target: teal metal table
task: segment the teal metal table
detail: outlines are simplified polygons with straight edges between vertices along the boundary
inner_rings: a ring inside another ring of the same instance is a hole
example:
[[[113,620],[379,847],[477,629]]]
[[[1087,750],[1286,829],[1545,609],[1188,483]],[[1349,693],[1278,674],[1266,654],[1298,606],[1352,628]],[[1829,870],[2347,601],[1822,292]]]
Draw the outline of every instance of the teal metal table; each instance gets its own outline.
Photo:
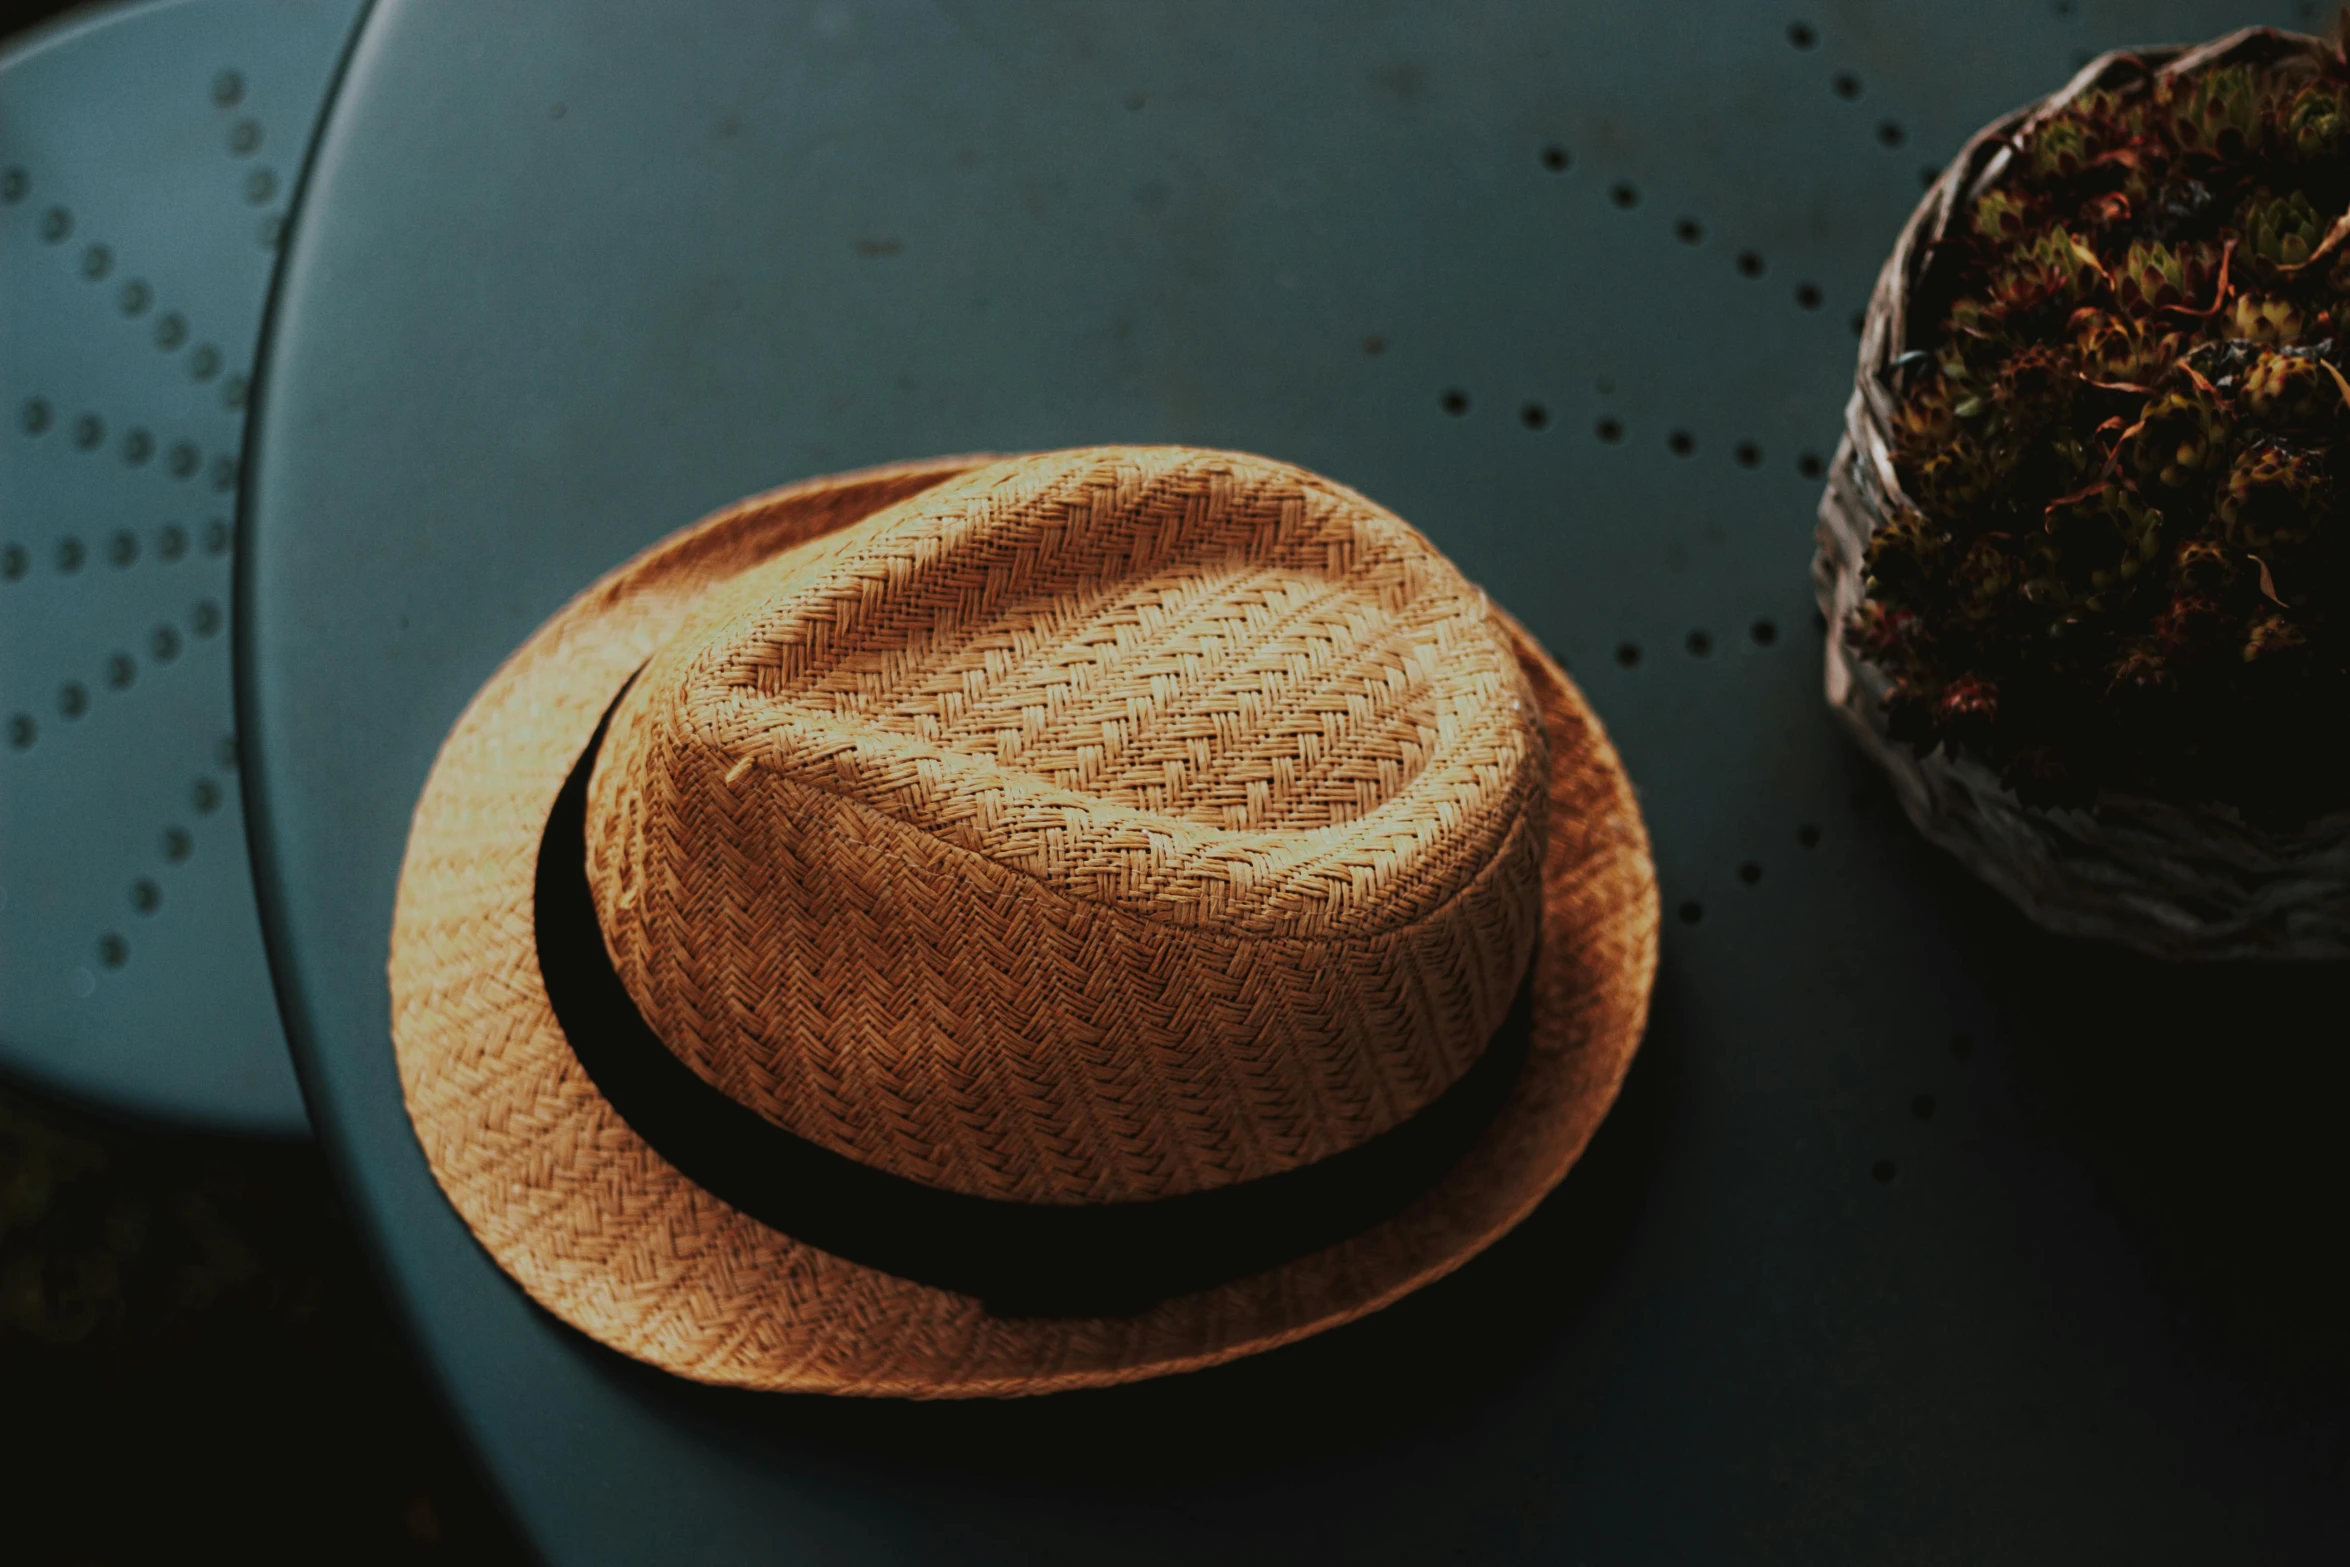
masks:
[[[1807,571],[1812,511],[1850,380],[1855,313],[1921,182],[1976,124],[2059,81],[2088,50],[2263,19],[2221,4],[1635,5],[878,4],[502,7],[382,1],[367,18],[302,191],[263,363],[237,629],[247,773],[271,955],[317,1123],[457,1412],[530,1535],[554,1561],[2283,1560],[2319,1556],[2350,1533],[2350,1361],[2334,1242],[2344,1211],[2340,971],[2175,971],[2042,938],[1916,842],[1824,711]],[[1117,440],[1239,445],[1318,467],[1410,517],[1569,661],[1641,784],[1671,912],[1653,1027],[1620,1109],[1556,1199],[1488,1258],[1369,1323],[1227,1370],[1106,1394],[939,1408],[716,1393],[629,1365],[541,1315],[481,1254],[433,1185],[404,1118],[389,1042],[383,962],[407,816],[441,736],[494,665],[609,564],[734,496],[798,476],[910,455]]]
[[[228,613],[250,383],[292,189],[362,8],[361,0],[182,0],[84,9],[0,52],[0,1071],[104,1109],[213,1130],[301,1136],[308,1126],[271,993],[241,811]]]

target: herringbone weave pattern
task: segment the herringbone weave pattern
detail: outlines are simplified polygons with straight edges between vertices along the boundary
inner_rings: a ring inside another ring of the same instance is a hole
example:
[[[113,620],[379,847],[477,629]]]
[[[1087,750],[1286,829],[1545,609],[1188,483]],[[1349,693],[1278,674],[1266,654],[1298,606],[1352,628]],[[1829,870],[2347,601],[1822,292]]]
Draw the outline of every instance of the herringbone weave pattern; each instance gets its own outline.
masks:
[[[706,1079],[803,1137],[913,1179],[985,1196],[1071,1202],[1153,1198],[1262,1176],[1343,1150],[1411,1115],[1473,1062],[1510,1004],[1535,936],[1548,757],[1522,672],[1482,596],[1408,527],[1351,492],[1288,466],[1223,453],[1113,448],[993,465],[736,578],[644,672],[616,717],[590,793],[591,877],[617,968],[656,1033]]]
[[[1655,963],[1656,897],[1644,830],[1615,756],[1562,673],[1402,524],[1326,480],[1232,454],[1118,448],[986,465],[967,459],[875,470],[756,497],[662,543],[574,600],[495,675],[453,730],[416,809],[389,957],[395,1043],[412,1121],[441,1186],[493,1258],[542,1304],[609,1345],[687,1377],[755,1387],[916,1396],[1026,1393],[1136,1379],[1259,1351],[1363,1314],[1452,1269],[1510,1227],[1566,1173],[1608,1107],[1639,1038]],[[1408,1113],[1473,1057],[1533,948],[1534,1041],[1513,1097],[1478,1145],[1431,1191],[1365,1234],[1265,1273],[1116,1319],[997,1319],[977,1301],[844,1261],[765,1228],[690,1185],[610,1110],[571,1055],[548,1004],[533,948],[533,873],[548,806],[615,694],[640,668],[594,779],[591,874],[614,959],[664,1039],[707,1078],[808,1136],[942,1186],[1069,1201],[1192,1189],[1310,1159]],[[777,1016],[761,986],[798,984],[821,1017],[850,1011],[821,989],[843,946],[865,946],[859,1004],[994,1032],[985,1052],[954,1031],[816,1030]],[[1016,1028],[980,1018],[950,928],[960,928]],[[1264,1027],[1290,1030],[1281,1050],[1260,1049],[1230,1001],[1256,983]],[[738,920],[806,944],[788,961],[727,925]],[[1316,1016],[1317,998],[1353,991],[1359,1019]],[[1036,528],[1028,545],[989,553],[1010,516]],[[1137,517],[1114,550],[1086,534]],[[916,1086],[891,1103],[873,1085],[892,1074]],[[1270,985],[1267,951],[1296,971]]]

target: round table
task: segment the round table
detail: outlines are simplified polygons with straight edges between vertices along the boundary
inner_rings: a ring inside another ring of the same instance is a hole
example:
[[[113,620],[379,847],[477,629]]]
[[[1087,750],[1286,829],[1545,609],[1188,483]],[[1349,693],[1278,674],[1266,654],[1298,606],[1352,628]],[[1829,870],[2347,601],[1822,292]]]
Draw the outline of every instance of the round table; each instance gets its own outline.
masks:
[[[366,21],[307,180],[271,330],[253,464],[239,665],[269,944],[319,1127],[453,1404],[530,1536],[553,1560],[1239,1561],[2285,1559],[2345,1534],[2345,1288],[2323,1259],[2350,1185],[2326,1149],[2343,1083],[2340,970],[2182,971],[2042,937],[1919,843],[1823,709],[1808,563],[1812,511],[1850,382],[1853,317],[1922,179],[1975,126],[2124,38],[2211,34],[2248,17],[2230,5],[1571,6],[579,5],[560,13],[381,1]],[[383,962],[407,818],[442,735],[489,671],[566,598],[627,554],[735,496],[802,475],[932,452],[1158,440],[1249,447],[1317,467],[1409,517],[1568,661],[1625,754],[1654,833],[1669,922],[1652,1028],[1621,1105],[1561,1192],[1493,1254],[1368,1323],[1228,1369],[1110,1393],[951,1407],[729,1394],[676,1382],[600,1349],[535,1309],[481,1253],[433,1184],[403,1114],[389,1039]]]

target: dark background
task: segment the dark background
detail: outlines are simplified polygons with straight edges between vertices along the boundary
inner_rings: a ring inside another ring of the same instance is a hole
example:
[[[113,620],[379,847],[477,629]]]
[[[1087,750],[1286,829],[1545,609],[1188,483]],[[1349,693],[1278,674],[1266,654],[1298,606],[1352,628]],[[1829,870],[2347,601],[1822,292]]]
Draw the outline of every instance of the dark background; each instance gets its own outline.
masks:
[[[107,1119],[0,1082],[0,1560],[25,1567],[186,1560],[345,1562],[507,1562],[527,1559],[470,1464],[379,1294],[316,1148],[193,1137]],[[74,8],[51,0],[0,0],[0,45]]]
[[[315,1148],[192,1138],[119,1123],[0,1086],[0,1520],[0,1560],[22,1564],[164,1561],[490,1562],[523,1560],[379,1297]]]

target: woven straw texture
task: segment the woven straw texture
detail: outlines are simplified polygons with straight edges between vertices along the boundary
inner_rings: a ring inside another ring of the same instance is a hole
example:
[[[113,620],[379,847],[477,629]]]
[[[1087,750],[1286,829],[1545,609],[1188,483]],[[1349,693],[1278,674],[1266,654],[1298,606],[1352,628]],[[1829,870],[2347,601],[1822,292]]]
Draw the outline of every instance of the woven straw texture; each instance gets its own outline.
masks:
[[[1349,490],[1265,459],[1173,448],[1103,448],[990,463],[962,458],[823,479],[742,503],[653,548],[558,613],[483,689],[446,742],[414,817],[389,961],[395,1042],[412,1121],[442,1187],[492,1256],[543,1305],[607,1344],[684,1376],[763,1388],[920,1396],[1028,1393],[1130,1380],[1234,1358],[1355,1318],[1452,1269],[1514,1224],[1565,1174],[1610,1104],[1640,1035],[1655,964],[1656,895],[1644,830],[1614,754],[1564,675],[1409,527]],[[571,1055],[548,1004],[533,949],[533,871],[548,807],[614,696],[640,668],[600,753],[589,796],[589,875],[615,968],[665,1044],[707,1081],[806,1139],[936,1187],[1030,1201],[1091,1202],[1196,1191],[1322,1159],[1410,1116],[1474,1061],[1532,963],[1535,1038],[1510,1102],[1438,1185],[1368,1232],[1270,1271],[1114,1319],[996,1318],[977,1300],[844,1261],[752,1221],[687,1182],[610,1110]]]
[[[2350,815],[2331,817],[2294,833],[2248,827],[2231,807],[2180,805],[2108,792],[2093,812],[2026,808],[1982,763],[1938,749],[1925,756],[1888,737],[1883,701],[1890,679],[1830,634],[1826,654],[1826,696],[1868,753],[1885,768],[1912,823],[2039,924],[2058,933],[2113,940],[2162,957],[2335,959],[2350,956]],[[2264,61],[2314,43],[2300,36],[2253,28],[2197,48],[2120,51],[2096,58],[2057,94],[2005,116],[1975,135],[1917,207],[1879,277],[1866,315],[1847,427],[1822,500],[1813,573],[1817,598],[1833,629],[1842,627],[1862,600],[1866,542],[1890,518],[1916,509],[1898,482],[1891,433],[1896,399],[1885,377],[1894,359],[1914,346],[1906,306],[1940,239],[2007,170],[2013,145],[2038,122],[2117,73],[2154,65],[2166,74],[2189,74],[2230,62]]]
[[[1143,1200],[1260,1177],[1341,1151],[1418,1111],[1475,1059],[1509,1007],[1534,939],[1548,755],[1512,650],[1479,595],[1413,533],[1342,491],[1277,470],[1174,458],[1111,465],[1081,458],[991,469],[740,576],[649,667],[617,714],[589,800],[592,880],[620,974],[657,1034],[708,1080],[801,1136],[894,1174],[984,1196],[1039,1202]]]

